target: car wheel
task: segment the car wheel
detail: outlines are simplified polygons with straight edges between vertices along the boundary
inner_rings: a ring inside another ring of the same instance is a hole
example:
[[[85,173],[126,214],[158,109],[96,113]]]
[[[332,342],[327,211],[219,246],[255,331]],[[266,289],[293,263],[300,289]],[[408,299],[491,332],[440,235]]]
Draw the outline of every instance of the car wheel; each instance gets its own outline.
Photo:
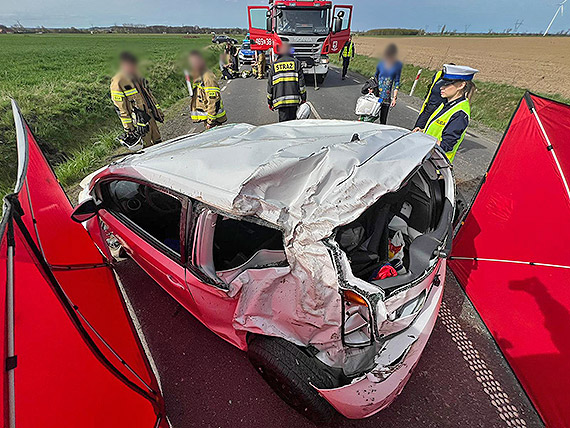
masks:
[[[255,368],[280,398],[297,411],[314,422],[322,423],[330,421],[335,413],[334,408],[325,400],[321,397],[313,386],[320,388],[334,388],[338,383],[333,375],[326,371],[326,366],[315,358],[310,356],[301,348],[281,338],[256,335],[249,341],[248,350],[248,357]]]
[[[317,75],[317,82],[320,86],[324,82],[327,76],[327,74],[320,74],[322,75]]]

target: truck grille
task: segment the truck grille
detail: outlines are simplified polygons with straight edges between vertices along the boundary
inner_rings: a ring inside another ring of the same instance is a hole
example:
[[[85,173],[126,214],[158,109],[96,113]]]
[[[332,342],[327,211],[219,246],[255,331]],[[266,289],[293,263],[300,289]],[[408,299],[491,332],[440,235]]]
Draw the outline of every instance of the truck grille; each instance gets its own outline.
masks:
[[[302,61],[310,58],[315,59],[319,58],[322,50],[323,44],[326,38],[320,38],[312,42],[304,42],[290,41],[291,46],[295,49],[295,57]],[[289,41],[284,39],[286,38],[281,38],[285,41]]]

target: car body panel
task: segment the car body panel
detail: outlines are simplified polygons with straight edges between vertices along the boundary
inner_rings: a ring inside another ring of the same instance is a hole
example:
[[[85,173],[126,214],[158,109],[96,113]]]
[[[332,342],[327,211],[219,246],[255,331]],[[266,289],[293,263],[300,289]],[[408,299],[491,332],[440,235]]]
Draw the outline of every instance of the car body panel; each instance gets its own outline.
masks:
[[[441,284],[432,286],[422,309],[410,326],[400,334],[389,340],[375,358],[376,367],[364,376],[354,380],[348,385],[333,389],[317,389],[322,396],[338,411],[345,416],[352,419],[358,419],[371,416],[385,408],[393,402],[400,393],[409,379],[413,370],[417,364],[435,324],[441,303],[444,288]],[[423,281],[431,284],[437,274],[445,278],[446,265],[444,260],[437,270]]]

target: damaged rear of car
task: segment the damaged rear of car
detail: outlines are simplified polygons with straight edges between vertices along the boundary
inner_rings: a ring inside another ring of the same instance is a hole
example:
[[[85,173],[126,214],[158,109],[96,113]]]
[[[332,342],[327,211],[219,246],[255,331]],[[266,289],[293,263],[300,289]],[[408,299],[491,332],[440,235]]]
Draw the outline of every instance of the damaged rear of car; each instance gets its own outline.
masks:
[[[293,407],[313,420],[326,420],[334,414],[333,407],[348,418],[363,418],[383,409],[398,395],[416,364],[435,323],[441,299],[455,201],[454,184],[449,164],[433,138],[399,128],[365,123],[310,120],[257,127],[243,124],[222,127],[194,137],[184,137],[124,158],[86,179],[83,196],[99,215],[86,224],[97,245],[117,243],[166,290],[215,333],[245,351],[254,365],[277,393]]]

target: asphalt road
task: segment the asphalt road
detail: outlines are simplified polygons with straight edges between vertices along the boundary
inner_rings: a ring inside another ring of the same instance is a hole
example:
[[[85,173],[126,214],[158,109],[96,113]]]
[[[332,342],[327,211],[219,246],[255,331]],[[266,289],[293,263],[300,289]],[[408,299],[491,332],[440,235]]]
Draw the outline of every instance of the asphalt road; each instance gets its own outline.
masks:
[[[171,423],[175,428],[198,427],[311,427],[315,426],[293,411],[276,396],[249,364],[246,355],[214,335],[188,313],[130,260],[118,265],[117,270],[137,315],[157,366]],[[542,424],[492,339],[452,275],[448,273],[442,311],[422,357],[407,386],[391,406],[373,417],[363,420],[349,420],[338,415],[329,426],[338,427],[536,427]],[[222,93],[230,122],[261,124],[275,122],[278,116],[268,110],[265,99],[266,80],[240,79],[224,84]],[[364,78],[354,75],[344,82],[334,69],[320,90],[309,89],[309,100],[320,117],[355,120],[354,107]],[[496,148],[496,142],[471,131],[458,154],[455,170],[460,190],[467,195],[472,192]],[[401,95],[400,101],[390,114],[388,123],[410,128],[415,121],[420,101]],[[186,121],[188,117],[181,115],[177,120]]]

